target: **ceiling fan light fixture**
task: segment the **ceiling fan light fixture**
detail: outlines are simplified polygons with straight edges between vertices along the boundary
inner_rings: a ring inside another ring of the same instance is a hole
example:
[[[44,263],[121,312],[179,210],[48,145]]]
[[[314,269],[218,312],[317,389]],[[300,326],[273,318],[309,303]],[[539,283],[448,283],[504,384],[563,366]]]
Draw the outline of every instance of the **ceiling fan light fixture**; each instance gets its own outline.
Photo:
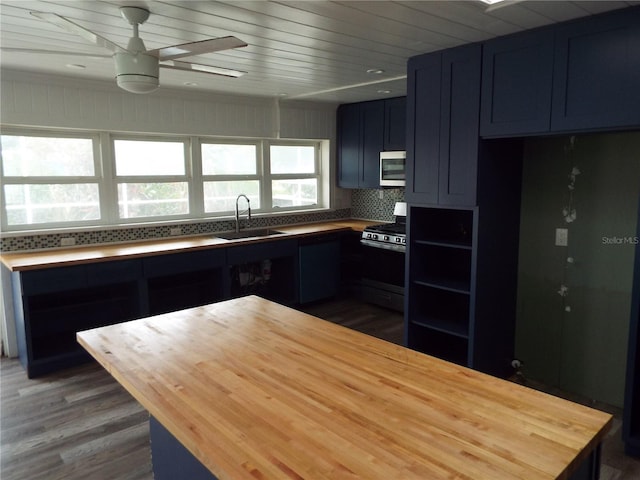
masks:
[[[116,75],[117,85],[121,88],[132,93],[149,93],[157,89],[159,85],[159,70],[158,59],[152,56],[140,53],[136,54],[126,53],[118,53],[114,55],[116,68]]]
[[[143,94],[152,92],[158,89],[159,85],[159,81],[158,78],[151,77],[140,75],[119,75],[117,78],[117,85],[124,90],[136,94]]]

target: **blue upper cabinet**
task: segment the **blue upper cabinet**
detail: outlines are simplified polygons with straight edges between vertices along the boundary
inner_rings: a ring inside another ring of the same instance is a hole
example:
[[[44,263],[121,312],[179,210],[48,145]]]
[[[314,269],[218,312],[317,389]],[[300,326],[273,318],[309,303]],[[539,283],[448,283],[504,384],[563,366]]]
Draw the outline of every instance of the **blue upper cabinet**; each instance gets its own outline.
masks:
[[[442,62],[442,56],[439,52],[410,58],[408,62],[407,91],[407,110],[406,181],[405,198],[408,203],[438,204],[440,115],[440,101]]]
[[[481,44],[475,44],[444,51],[442,60],[441,111],[440,145],[439,204],[443,205],[476,206],[476,195],[479,131],[480,87],[481,81]]]
[[[384,101],[385,109],[384,148],[385,151],[405,150],[406,146],[406,97],[399,97]]]
[[[337,112],[338,144],[338,186],[345,188],[380,188],[380,152],[387,150],[404,150],[406,139],[406,97],[399,97],[394,99],[372,101],[340,105]]]
[[[357,188],[359,185],[359,173],[361,166],[361,144],[360,121],[361,111],[359,105],[355,104],[348,104],[339,106],[337,115],[338,143],[338,185],[344,188]]]
[[[480,134],[484,137],[543,133],[549,131],[551,115],[551,99],[553,72],[554,45],[553,30],[545,29],[496,39],[485,43],[483,51],[482,80],[482,100]]]
[[[565,25],[556,29],[556,53],[554,71],[552,131],[567,131],[640,126],[640,7],[635,7]]]
[[[372,102],[364,102],[361,107],[362,115],[362,164],[359,187],[362,188],[380,188],[380,153],[383,149],[384,137],[384,101],[374,101]]]
[[[640,127],[640,7],[634,7],[555,26],[493,39],[484,44],[483,56],[482,101],[480,135],[484,137],[499,137],[567,132],[566,133]]]
[[[384,101],[373,101],[340,105],[337,114],[338,138],[338,186],[345,188],[380,188],[379,175],[379,155],[383,148],[384,134]]]
[[[408,63],[407,130],[407,184],[404,197],[411,203],[468,206],[476,205],[476,194],[481,64],[481,45],[474,44],[410,58]]]

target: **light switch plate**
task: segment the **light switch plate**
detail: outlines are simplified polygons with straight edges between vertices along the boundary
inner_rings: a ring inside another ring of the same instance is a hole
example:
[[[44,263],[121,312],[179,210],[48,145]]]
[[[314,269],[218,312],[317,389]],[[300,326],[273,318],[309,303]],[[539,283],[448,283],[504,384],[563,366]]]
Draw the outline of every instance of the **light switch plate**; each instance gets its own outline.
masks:
[[[557,228],[555,234],[555,245],[558,246],[568,246],[568,229],[566,228]]]

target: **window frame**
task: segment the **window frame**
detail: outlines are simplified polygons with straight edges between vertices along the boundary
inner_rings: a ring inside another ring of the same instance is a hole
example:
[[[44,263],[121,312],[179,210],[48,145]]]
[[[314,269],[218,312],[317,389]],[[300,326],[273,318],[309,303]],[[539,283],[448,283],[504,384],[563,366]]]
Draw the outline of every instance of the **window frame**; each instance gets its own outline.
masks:
[[[323,197],[322,166],[322,155],[321,142],[317,141],[272,140],[264,140],[265,147],[264,152],[265,157],[264,166],[265,172],[269,173],[264,175],[270,177],[264,182],[268,184],[268,198],[271,212],[283,212],[322,208],[320,205]],[[271,173],[271,155],[270,148],[272,145],[279,146],[310,146],[314,148],[314,173],[299,173],[277,174]],[[273,205],[273,201],[272,184],[274,180],[290,180],[303,179],[315,179],[317,187],[316,204],[304,207],[300,206],[282,207]]]
[[[223,221],[233,217],[234,210],[205,212],[204,197],[204,185],[206,181],[227,180],[257,180],[260,185],[260,208],[251,208],[256,215],[302,213],[330,208],[327,190],[330,180],[325,171],[325,164],[330,160],[322,156],[328,154],[328,139],[289,139],[222,137],[199,135],[164,134],[74,130],[42,129],[26,127],[2,127],[1,135],[42,137],[49,138],[70,138],[91,139],[93,148],[94,176],[35,176],[27,177],[5,176],[2,161],[0,157],[0,204],[1,214],[0,228],[3,234],[18,235],[27,232],[44,232],[98,229],[136,224],[141,226],[173,223],[177,221]],[[98,188],[100,218],[95,220],[8,225],[4,185],[15,184],[40,184],[96,184]],[[150,175],[120,176],[116,174],[115,140],[159,141],[181,142],[184,146],[185,175],[158,176]],[[186,182],[188,190],[188,214],[119,218],[118,185],[122,183],[141,183],[152,182],[167,183],[172,181]],[[201,145],[207,143],[247,144],[256,146],[257,175],[203,175],[201,152]],[[271,145],[314,146],[314,174],[270,174],[270,149]],[[289,178],[315,178],[317,183],[317,204],[308,206],[273,207],[271,185],[273,180]]]
[[[112,216],[116,222],[122,224],[160,221],[167,220],[187,219],[193,216],[192,186],[193,178],[191,165],[190,142],[189,137],[168,136],[130,135],[113,134],[109,136],[110,157],[112,168],[112,181],[110,186],[112,197],[115,201],[115,205],[111,205],[112,209]],[[183,143],[183,151],[184,175],[118,175],[117,170],[115,142],[119,140],[131,141]],[[122,184],[151,183],[177,183],[175,182],[186,183],[187,187],[187,214],[131,217],[120,217],[118,187]]]
[[[200,156],[200,160],[199,165],[201,173],[201,178],[200,183],[202,187],[202,197],[200,203],[203,214],[209,216],[229,216],[235,213],[235,209],[213,212],[205,210],[204,184],[208,182],[241,181],[248,181],[257,180],[259,184],[260,208],[256,208],[252,206],[252,213],[260,213],[265,212],[264,205],[265,205],[264,188],[264,160],[262,140],[230,139],[222,139],[202,137],[198,144],[198,152]],[[204,174],[202,162],[202,145],[207,144],[249,145],[255,146],[256,152],[256,174],[228,174],[220,175]],[[236,195],[247,193],[238,191]]]
[[[40,175],[36,176],[5,176],[4,171],[4,158],[0,154],[0,176],[1,180],[0,195],[1,220],[0,227],[1,231],[21,231],[39,229],[50,229],[83,226],[91,226],[103,224],[107,216],[105,211],[106,205],[104,201],[104,189],[102,159],[100,152],[100,137],[98,133],[82,132],[60,132],[56,131],[9,129],[2,128],[1,136],[10,136],[65,139],[69,138],[91,140],[92,144],[94,175],[90,176],[63,176],[59,175],[53,176]],[[5,195],[5,185],[11,185],[57,185],[95,184],[98,188],[98,208],[100,219],[81,221],[45,222],[10,225],[8,222],[7,207]]]

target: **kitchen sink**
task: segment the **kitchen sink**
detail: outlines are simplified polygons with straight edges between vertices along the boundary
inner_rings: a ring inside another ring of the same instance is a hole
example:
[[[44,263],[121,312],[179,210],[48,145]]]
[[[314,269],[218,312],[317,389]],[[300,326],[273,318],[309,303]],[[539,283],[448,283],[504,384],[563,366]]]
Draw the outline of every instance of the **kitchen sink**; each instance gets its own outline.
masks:
[[[264,228],[262,229],[251,229],[241,230],[238,232],[228,232],[218,233],[214,234],[215,237],[227,240],[250,238],[265,237],[274,235],[283,234],[283,232],[268,228]]]

